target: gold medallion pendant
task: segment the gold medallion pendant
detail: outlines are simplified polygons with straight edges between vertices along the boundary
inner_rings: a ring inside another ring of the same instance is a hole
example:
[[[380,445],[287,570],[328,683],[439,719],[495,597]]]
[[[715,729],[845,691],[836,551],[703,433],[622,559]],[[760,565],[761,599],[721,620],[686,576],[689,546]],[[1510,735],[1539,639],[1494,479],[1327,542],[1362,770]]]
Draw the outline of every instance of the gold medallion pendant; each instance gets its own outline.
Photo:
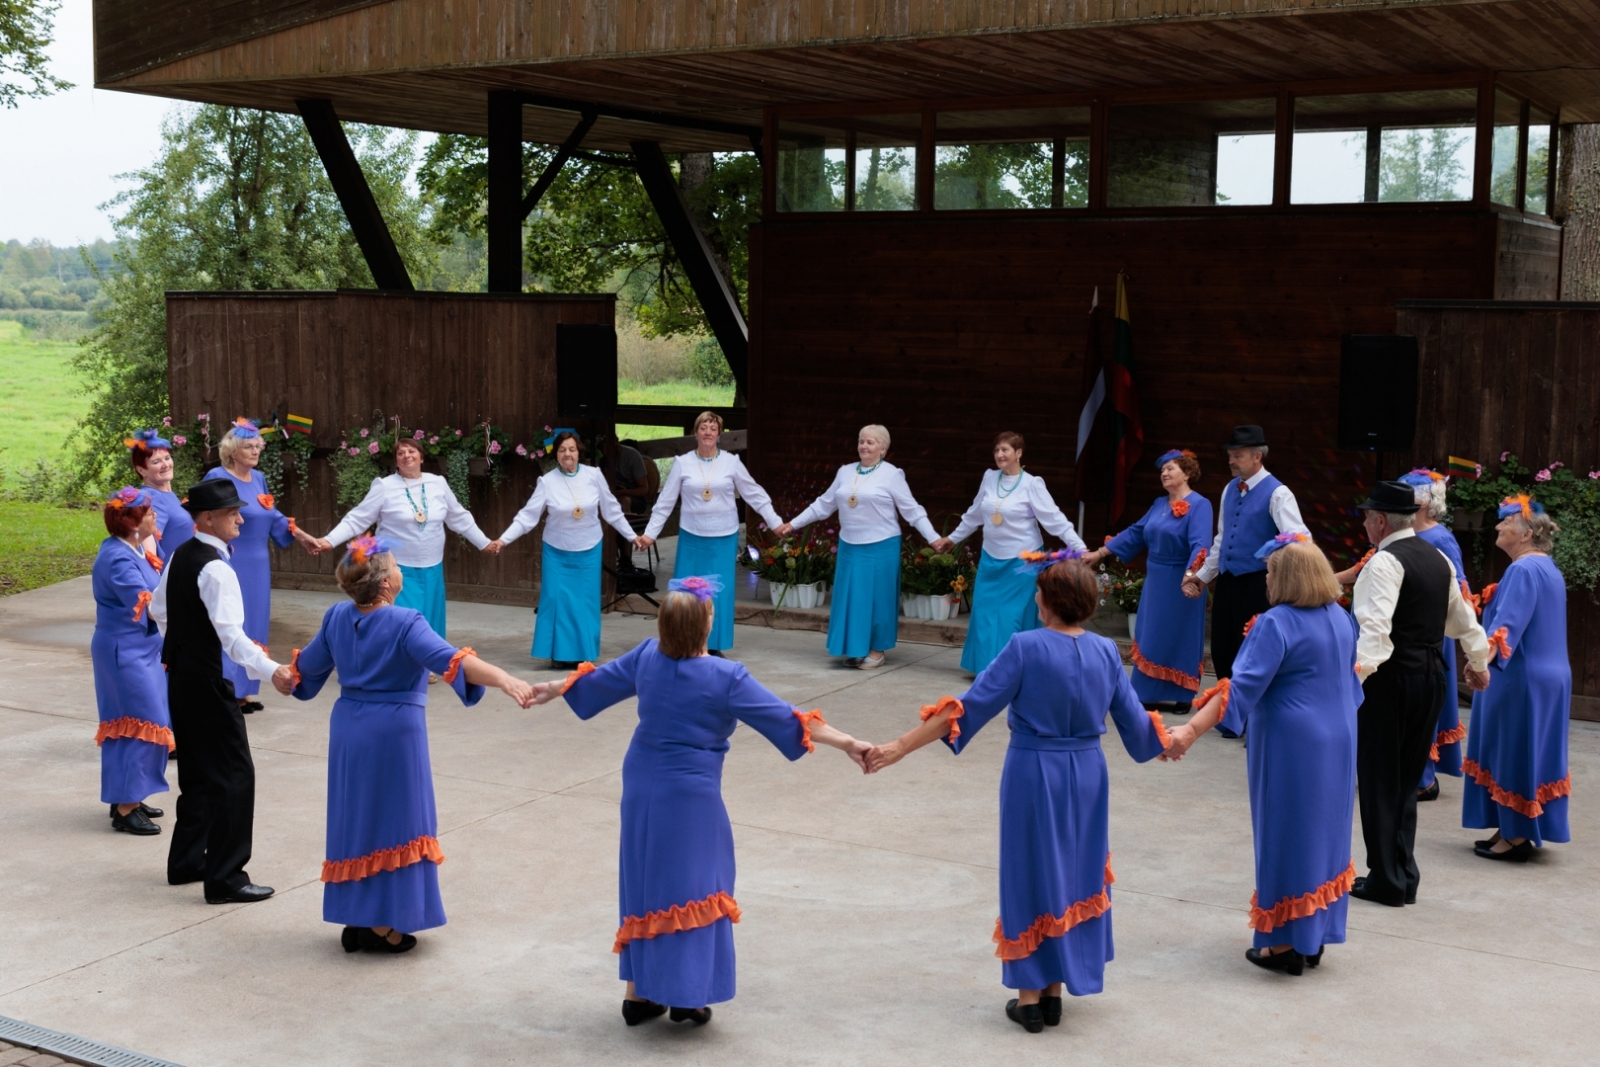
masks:
[[[572,512],[573,519],[580,520],[584,517],[584,509],[580,506],[574,508]]]
[[[1003,524],[1003,518],[999,510],[997,508],[992,516],[992,523],[998,526],[999,525]]]
[[[858,504],[857,497],[853,494],[847,499],[848,507],[855,508]]]
[[[426,513],[419,510],[414,513],[415,522],[418,524],[424,524],[428,521],[428,517]]]
[[[712,490],[709,488],[705,488],[702,493],[703,500],[709,501],[712,500],[713,496]]]

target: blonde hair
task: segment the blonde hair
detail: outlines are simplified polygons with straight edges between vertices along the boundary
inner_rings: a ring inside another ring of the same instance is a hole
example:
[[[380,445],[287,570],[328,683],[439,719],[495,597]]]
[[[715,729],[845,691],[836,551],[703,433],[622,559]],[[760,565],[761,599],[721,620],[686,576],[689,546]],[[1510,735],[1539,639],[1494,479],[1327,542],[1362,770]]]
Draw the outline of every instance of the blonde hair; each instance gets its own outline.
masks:
[[[889,431],[881,424],[870,424],[862,427],[858,434],[858,439],[862,436],[870,436],[880,443],[885,454],[889,449],[891,442]]]
[[[691,593],[676,591],[665,594],[658,613],[658,642],[661,652],[670,658],[681,659],[698,655],[705,648],[711,629],[714,604],[711,599],[701,600]]]
[[[229,465],[233,456],[238,449],[243,446],[245,439],[236,438],[234,431],[230,428],[221,439],[218,444],[218,453],[220,462],[225,466]],[[264,440],[258,437],[250,439],[263,440],[264,445]]]
[[[1548,514],[1536,512],[1529,517],[1515,516],[1531,534],[1531,547],[1536,551],[1548,554],[1553,550],[1554,535],[1560,532],[1560,527]]]
[[[692,428],[696,434],[701,426],[707,422],[711,422],[715,424],[720,436],[724,428],[724,421],[721,416],[710,410],[705,410],[697,417]]]
[[[1307,542],[1294,542],[1271,554],[1267,559],[1268,597],[1270,603],[1305,608],[1319,607],[1338,601],[1343,591],[1327,559],[1319,549]]]
[[[383,580],[389,576],[396,563],[392,554],[386,552],[366,557],[362,562],[355,562],[347,552],[336,568],[336,578],[340,587],[358,607],[365,607],[373,603],[378,597]]]

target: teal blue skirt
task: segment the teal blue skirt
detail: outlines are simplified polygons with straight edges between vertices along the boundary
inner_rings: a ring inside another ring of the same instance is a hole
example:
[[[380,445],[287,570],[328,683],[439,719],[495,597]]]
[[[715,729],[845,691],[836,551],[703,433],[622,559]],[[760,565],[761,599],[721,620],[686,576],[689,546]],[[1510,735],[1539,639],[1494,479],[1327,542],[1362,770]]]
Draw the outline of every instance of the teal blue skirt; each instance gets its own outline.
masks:
[[[725,650],[733,647],[736,596],[738,532],[719,537],[703,537],[680,529],[675,558],[674,579],[696,576],[708,577],[714,576],[721,582],[722,590],[715,598],[712,629],[708,641],[708,649]]]
[[[444,566],[442,561],[434,566],[421,568],[400,565],[403,581],[402,589],[394,602],[396,606],[411,608],[422,614],[438,637],[445,638],[447,622]]]
[[[960,666],[974,674],[982,672],[995,658],[1014,634],[1039,627],[1039,620],[1035,601],[1036,577],[1016,559],[1003,560],[992,557],[985,550],[981,556],[974,587],[972,608]]]
[[[901,537],[894,537],[873,543],[860,545],[839,542],[826,648],[830,655],[863,659],[873,650],[886,651],[895,647],[898,633]]]
[[[531,657],[566,662],[596,661],[599,657],[601,630],[601,567],[604,538],[590,549],[576,552],[557,549],[547,543],[543,546],[541,580]]]

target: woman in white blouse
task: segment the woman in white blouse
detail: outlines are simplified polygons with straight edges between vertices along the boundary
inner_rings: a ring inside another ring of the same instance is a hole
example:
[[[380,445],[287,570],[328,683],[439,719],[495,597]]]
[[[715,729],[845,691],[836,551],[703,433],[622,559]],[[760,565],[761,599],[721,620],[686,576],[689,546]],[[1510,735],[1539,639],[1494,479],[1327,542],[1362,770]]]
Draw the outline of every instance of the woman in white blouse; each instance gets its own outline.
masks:
[[[723,585],[716,598],[712,629],[706,646],[713,657],[733,646],[736,579],[739,532],[736,499],[742,497],[773,530],[782,524],[766,491],[752,478],[737,455],[720,450],[719,443],[724,421],[714,413],[706,410],[695,421],[696,450],[676,457],[662,487],[645,532],[634,541],[641,550],[649,547],[660,534],[674,507],[682,503],[673,578],[715,574]]]
[[[1085,552],[1086,546],[1051,496],[1043,480],[1022,470],[1023,437],[1013,432],[1002,432],[994,439],[993,452],[996,468],[983,475],[977,495],[952,535],[933,542],[936,551],[946,552],[981,528],[983,532],[983,546],[973,594],[973,606],[960,666],[976,675],[986,668],[1015,633],[1036,628],[1039,622],[1034,596],[1037,577],[1018,563],[1021,554],[1042,548],[1041,526],[1076,552]]]
[[[396,473],[373,480],[365,498],[346,514],[339,524],[315,544],[319,553],[333,550],[377,525],[377,536],[389,543],[403,576],[403,587],[394,604],[419,611],[440,638],[446,638],[446,595],[443,558],[446,528],[464,536],[476,549],[484,549],[490,542],[464,505],[457,500],[444,477],[422,472],[423,455],[419,443],[403,438],[395,445]]]
[[[901,516],[930,543],[939,538],[922,506],[913,498],[902,471],[883,459],[890,446],[889,432],[882,425],[867,425],[858,433],[858,462],[842,466],[828,489],[798,516],[775,531],[781,536],[838,512],[840,537],[826,649],[863,670],[882,667],[887,649],[895,647],[898,631]]]
[[[554,441],[558,466],[539,479],[530,498],[503,534],[485,548],[492,554],[536,527],[543,518],[546,522],[541,565],[541,583],[531,657],[551,659],[557,668],[572,669],[581,661],[598,660],[600,645],[600,582],[603,539],[601,520],[630,540],[634,532],[599,469],[580,464],[580,443],[573,433],[563,431]]]

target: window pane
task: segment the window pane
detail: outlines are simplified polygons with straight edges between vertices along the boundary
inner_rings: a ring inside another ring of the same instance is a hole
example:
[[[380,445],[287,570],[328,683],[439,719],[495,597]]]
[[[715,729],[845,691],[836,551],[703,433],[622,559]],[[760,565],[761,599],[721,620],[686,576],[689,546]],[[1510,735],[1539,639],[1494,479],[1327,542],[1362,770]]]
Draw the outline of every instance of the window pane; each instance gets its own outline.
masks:
[[[846,133],[842,127],[829,127],[810,122],[786,122],[780,126],[778,152],[777,211],[784,212],[844,211],[846,206]]]
[[[937,119],[934,189],[934,207],[940,210],[1080,208],[1088,205],[1088,148],[1090,109],[1089,107],[941,113]]]
[[[1514,207],[1518,206],[1516,192],[1520,142],[1521,100],[1498,89],[1495,94],[1495,104],[1492,148],[1490,197],[1493,202]]]
[[[1300,97],[1295,99],[1295,127],[1290,202],[1297,204],[1377,202],[1457,201],[1471,199],[1476,122],[1477,89],[1460,89]]]
[[[1525,207],[1525,211],[1548,215],[1551,177],[1554,173],[1554,116],[1533,105],[1530,109]]]
[[[921,114],[852,118],[855,130],[854,187],[854,211],[916,210],[916,157],[921,128]]]
[[[1113,107],[1110,118],[1107,204],[1112,207],[1200,206],[1270,204],[1272,200],[1276,101],[1272,98]]]

